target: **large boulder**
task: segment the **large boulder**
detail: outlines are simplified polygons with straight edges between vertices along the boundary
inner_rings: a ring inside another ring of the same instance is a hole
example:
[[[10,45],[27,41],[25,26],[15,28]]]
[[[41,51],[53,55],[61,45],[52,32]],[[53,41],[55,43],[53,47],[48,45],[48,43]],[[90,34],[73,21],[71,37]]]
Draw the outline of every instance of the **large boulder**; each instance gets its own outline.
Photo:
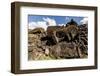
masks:
[[[77,58],[87,58],[88,54],[88,34],[87,25],[79,25],[81,26],[72,25],[72,22],[71,25],[63,26],[51,26],[53,27],[49,26],[45,32],[43,28],[38,28],[29,30],[28,37],[28,46],[29,60],[38,60],[53,59],[62,59]]]
[[[39,34],[44,32],[46,31],[42,28],[36,28],[34,29],[29,29],[29,32],[27,33],[32,34]]]
[[[75,44],[74,43],[70,43],[63,42],[59,43],[56,45],[50,47],[50,53],[56,57],[57,58],[67,58],[65,59],[70,58],[75,58],[79,57],[78,50]]]

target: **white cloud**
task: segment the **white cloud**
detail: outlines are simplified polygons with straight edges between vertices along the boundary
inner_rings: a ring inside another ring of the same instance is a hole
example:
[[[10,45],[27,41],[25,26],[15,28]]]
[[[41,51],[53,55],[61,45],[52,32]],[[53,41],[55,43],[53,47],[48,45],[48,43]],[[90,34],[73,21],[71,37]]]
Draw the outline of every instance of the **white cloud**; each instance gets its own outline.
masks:
[[[69,20],[69,17],[66,17],[65,20]]]
[[[46,31],[47,27],[46,22],[44,21],[39,21],[37,22],[30,22],[29,25],[29,29],[33,29],[41,27],[45,29]]]
[[[29,29],[34,29],[40,27],[44,28],[46,30],[48,26],[56,26],[56,21],[53,19],[46,17],[48,18],[43,18],[43,21],[31,22],[29,24]]]
[[[84,18],[79,22],[82,24],[88,24],[88,18],[86,17]]]
[[[44,21],[48,23],[46,24],[49,26],[56,26],[56,21],[53,19],[46,17],[48,18],[43,18]]]
[[[67,26],[64,24],[58,24],[58,26]]]

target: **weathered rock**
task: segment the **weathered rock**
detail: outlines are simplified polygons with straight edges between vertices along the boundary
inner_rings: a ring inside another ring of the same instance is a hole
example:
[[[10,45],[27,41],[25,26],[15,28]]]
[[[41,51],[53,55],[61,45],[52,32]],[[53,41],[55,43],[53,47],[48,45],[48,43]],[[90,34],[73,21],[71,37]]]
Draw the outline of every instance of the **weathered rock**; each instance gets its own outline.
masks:
[[[81,25],[79,26],[80,30],[80,33],[79,31],[80,34],[79,35],[80,39],[79,43],[80,41],[80,49],[83,54],[84,56],[84,54],[87,55],[88,53],[88,46],[87,48],[88,44],[88,28],[87,24],[83,24],[85,25]]]
[[[78,52],[78,50],[77,50],[75,45],[70,43],[62,42],[60,43],[58,43],[58,44],[51,47],[50,50],[51,54],[52,54],[57,58],[75,58],[79,57]]]
[[[71,25],[66,27],[62,26],[54,26],[56,27],[52,26],[49,26],[47,29],[47,33],[50,38],[52,38],[53,41],[52,42],[56,43],[54,44],[58,43],[66,38],[66,41],[71,41],[75,39],[75,38],[79,33],[79,28],[78,27],[74,25]]]
[[[77,58],[86,58],[88,55],[88,33],[87,24],[78,26],[77,25],[77,24],[72,22],[70,23],[69,23],[65,26],[55,26],[49,27],[48,26],[47,31],[46,30],[45,32],[43,28],[38,28],[31,30],[27,30],[29,31],[28,38],[28,46],[29,60],[38,60],[53,59],[62,59]]]
[[[30,28],[28,32],[30,34],[39,34],[44,32],[46,31],[42,28],[36,28],[32,30]]]

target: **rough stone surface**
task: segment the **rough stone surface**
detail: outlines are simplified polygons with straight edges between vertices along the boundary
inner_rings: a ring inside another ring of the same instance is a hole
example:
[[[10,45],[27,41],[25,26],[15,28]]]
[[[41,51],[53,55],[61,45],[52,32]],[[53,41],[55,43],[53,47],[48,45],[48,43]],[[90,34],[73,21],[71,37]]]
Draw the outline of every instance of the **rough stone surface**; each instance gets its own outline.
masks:
[[[57,59],[64,59],[79,58],[87,58],[88,54],[88,31],[87,24],[82,25],[78,26],[70,25],[61,27],[61,30],[59,26],[59,30],[53,30],[53,28],[50,28],[49,32],[51,32],[51,34],[48,34],[48,31],[46,31],[42,28],[38,28],[31,30],[29,28],[28,39],[28,59],[31,60],[42,60]]]

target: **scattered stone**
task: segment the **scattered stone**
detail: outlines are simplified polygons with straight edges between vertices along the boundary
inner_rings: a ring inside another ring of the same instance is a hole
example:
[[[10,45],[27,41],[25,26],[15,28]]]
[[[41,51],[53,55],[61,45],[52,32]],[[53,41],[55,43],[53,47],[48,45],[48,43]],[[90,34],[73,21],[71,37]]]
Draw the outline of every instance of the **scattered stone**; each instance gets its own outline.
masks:
[[[88,29],[87,24],[81,25],[78,26],[77,23],[75,23],[72,19],[72,22],[70,22],[64,26],[49,26],[46,31],[42,28],[36,28],[32,30],[33,29],[29,29],[28,32],[28,59],[31,60],[42,60],[57,59],[63,59],[78,58],[87,58],[88,54]]]

